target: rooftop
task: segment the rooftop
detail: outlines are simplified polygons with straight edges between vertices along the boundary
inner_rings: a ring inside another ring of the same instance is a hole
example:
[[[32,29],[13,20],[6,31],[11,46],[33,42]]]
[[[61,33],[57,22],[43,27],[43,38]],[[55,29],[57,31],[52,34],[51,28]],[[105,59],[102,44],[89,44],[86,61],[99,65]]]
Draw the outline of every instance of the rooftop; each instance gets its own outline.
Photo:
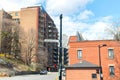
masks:
[[[65,68],[99,68],[99,66],[95,64],[91,63],[87,61],[84,60],[82,61],[79,63],[78,63],[71,65],[70,65]]]

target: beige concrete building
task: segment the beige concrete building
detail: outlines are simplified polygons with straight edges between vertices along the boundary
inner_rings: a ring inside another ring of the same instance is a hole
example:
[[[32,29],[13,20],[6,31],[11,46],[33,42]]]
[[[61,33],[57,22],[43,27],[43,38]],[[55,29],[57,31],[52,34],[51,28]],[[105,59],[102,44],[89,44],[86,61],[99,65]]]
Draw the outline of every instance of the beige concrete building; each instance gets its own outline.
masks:
[[[9,15],[11,15],[13,20],[19,23],[20,23],[20,11],[14,11],[12,12],[13,11],[9,12],[8,11]]]
[[[35,40],[35,45],[34,54],[35,54],[33,58],[32,59],[33,62],[36,63],[41,63],[44,61],[40,60],[39,59],[38,53],[39,55],[40,53],[40,55],[44,53],[47,53],[47,56],[46,56],[48,60],[48,66],[53,65],[54,65],[53,54],[53,48],[56,48],[58,45],[58,43],[54,43],[44,42],[44,39],[58,39],[58,31],[55,24],[54,23],[54,22],[50,16],[48,14],[42,7],[38,6],[35,6],[31,7],[21,8],[21,10],[19,11],[8,12],[12,17],[12,19],[19,23],[22,28],[25,32],[30,32],[28,31],[34,30],[35,34],[34,36]],[[21,49],[21,53],[23,53],[24,45],[22,45]],[[29,35],[29,37],[34,37],[30,35]]]

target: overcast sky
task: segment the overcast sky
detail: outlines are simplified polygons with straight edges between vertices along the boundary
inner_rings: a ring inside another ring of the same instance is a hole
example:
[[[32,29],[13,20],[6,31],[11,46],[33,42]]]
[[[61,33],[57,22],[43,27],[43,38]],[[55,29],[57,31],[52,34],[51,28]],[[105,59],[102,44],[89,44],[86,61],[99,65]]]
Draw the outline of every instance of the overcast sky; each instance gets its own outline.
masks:
[[[78,31],[82,34],[84,38],[92,40],[97,39],[107,39],[111,38],[107,33],[105,30],[111,23],[113,21],[120,18],[120,9],[119,11],[120,5],[119,6],[120,0],[0,0],[0,8],[2,8],[6,11],[9,11],[20,10],[20,8],[30,6],[38,5],[42,5],[44,8],[52,18],[54,21],[58,29],[60,24],[59,17],[60,14],[63,14],[63,33],[69,35],[67,36],[71,36],[76,35],[77,30]]]

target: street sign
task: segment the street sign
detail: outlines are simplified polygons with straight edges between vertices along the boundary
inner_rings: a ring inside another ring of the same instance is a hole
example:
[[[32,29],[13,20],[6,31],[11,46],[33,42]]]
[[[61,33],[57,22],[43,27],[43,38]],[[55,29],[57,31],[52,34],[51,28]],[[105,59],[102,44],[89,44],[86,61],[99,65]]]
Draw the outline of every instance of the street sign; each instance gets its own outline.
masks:
[[[59,40],[55,39],[44,39],[44,42],[57,42],[58,44]]]

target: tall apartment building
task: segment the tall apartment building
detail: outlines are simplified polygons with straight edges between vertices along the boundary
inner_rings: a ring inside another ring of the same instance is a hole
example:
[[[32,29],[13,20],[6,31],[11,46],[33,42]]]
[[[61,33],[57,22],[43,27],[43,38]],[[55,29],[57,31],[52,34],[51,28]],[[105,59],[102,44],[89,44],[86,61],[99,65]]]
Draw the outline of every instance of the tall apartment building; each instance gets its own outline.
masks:
[[[53,56],[53,48],[56,48],[58,45],[58,43],[44,42],[44,39],[58,39],[58,31],[55,24],[54,25],[54,21],[52,19],[44,9],[40,6],[34,6],[32,7],[21,8],[21,10],[19,11],[8,12],[12,17],[12,19],[19,23],[23,30],[24,28],[25,32],[27,32],[31,30],[34,30],[35,34],[34,37],[35,35],[35,45],[36,47],[35,52],[36,56],[34,56],[32,60],[34,61],[32,62],[36,62],[38,63],[43,62],[38,60],[38,55],[36,54],[41,54],[45,51],[47,53],[48,63],[49,67],[50,65],[54,65]],[[33,37],[32,35],[31,37]]]

